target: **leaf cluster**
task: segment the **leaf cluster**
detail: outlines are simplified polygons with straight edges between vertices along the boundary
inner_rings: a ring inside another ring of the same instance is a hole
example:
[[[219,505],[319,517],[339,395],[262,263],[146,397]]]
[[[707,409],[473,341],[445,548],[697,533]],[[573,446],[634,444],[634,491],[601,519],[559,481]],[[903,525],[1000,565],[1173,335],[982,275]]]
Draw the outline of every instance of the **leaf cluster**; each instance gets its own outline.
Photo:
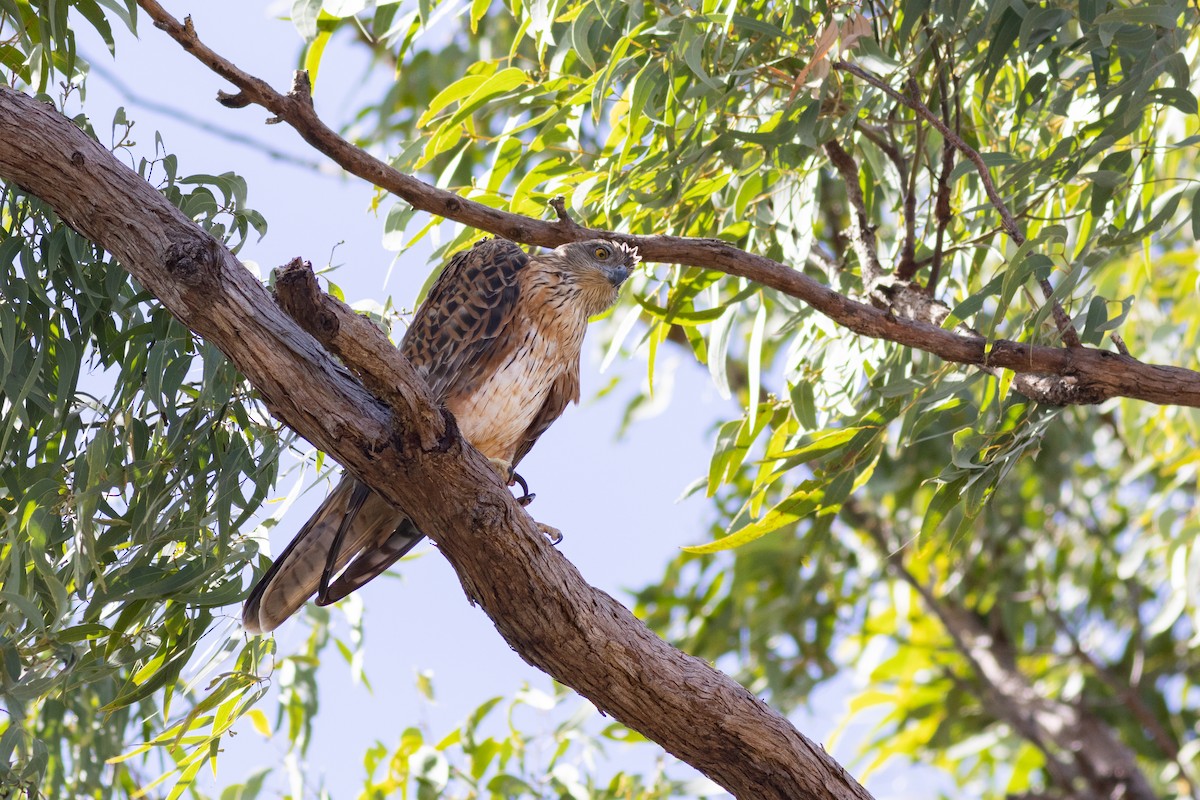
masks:
[[[225,617],[221,609],[241,599],[245,568],[257,561],[258,545],[247,537],[276,481],[278,458],[288,440],[266,416],[243,379],[221,352],[199,340],[156,303],[113,259],[63,224],[41,202],[8,185],[0,198],[0,404],[0,665],[0,690],[6,714],[0,720],[0,786],[34,797],[140,795],[159,782],[142,771],[151,748],[163,752],[158,768],[174,779],[176,797],[213,756],[232,725],[262,694],[273,643],[214,633]],[[178,176],[173,155],[138,164],[185,213],[237,247],[252,228],[265,231],[262,218],[245,204],[246,184],[237,176]]]

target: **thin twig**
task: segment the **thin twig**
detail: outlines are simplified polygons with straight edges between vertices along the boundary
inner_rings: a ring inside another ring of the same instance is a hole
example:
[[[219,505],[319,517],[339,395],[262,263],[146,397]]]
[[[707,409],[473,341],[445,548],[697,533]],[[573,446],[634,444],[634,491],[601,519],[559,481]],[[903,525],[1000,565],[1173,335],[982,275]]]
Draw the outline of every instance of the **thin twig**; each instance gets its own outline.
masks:
[[[830,140],[823,145],[827,155],[843,180],[853,222],[850,238],[851,245],[859,259],[864,290],[869,293],[875,284],[883,275],[883,269],[878,257],[874,230],[869,220],[864,197],[859,182],[859,168],[852,156],[835,140]]]
[[[887,131],[859,121],[854,126],[866,139],[874,144],[888,159],[896,171],[899,185],[907,187],[904,199],[904,214],[905,238],[902,246],[901,259],[895,270],[896,278],[903,280],[911,280],[919,266],[915,261],[915,189],[913,183],[916,173],[915,165],[911,173],[903,155],[895,144],[889,140]]]
[[[943,121],[918,99],[905,95],[891,86],[881,79],[858,66],[844,61],[836,61],[831,65],[837,69],[851,73],[879,89],[893,99],[915,111],[934,127],[975,165],[981,177],[985,191],[1000,215],[1003,227],[1010,237],[1019,245],[1024,243],[1025,238],[1019,226],[996,189],[982,156],[946,125]]]
[[[936,235],[933,261],[926,285],[927,292],[933,295],[940,277],[944,254],[944,242],[946,230],[953,217],[951,203],[949,177],[953,170],[956,151],[948,138],[943,137],[941,166],[938,174],[934,214],[936,223]],[[946,75],[936,45],[933,49],[933,55],[937,70],[940,93],[939,101],[943,118],[949,122],[950,116]],[[955,123],[956,129],[962,120],[956,117]]]
[[[876,76],[853,64],[842,61],[834,61],[832,67],[851,73],[879,89],[893,99],[915,111],[936,129],[974,164],[979,175],[987,196],[999,214],[1004,229],[1018,246],[1023,245],[1026,239],[1016,220],[996,189],[988,168],[981,155],[952,130],[918,98],[908,96],[898,91]],[[1059,332],[1068,347],[1077,348],[1082,346],[1077,333],[1061,306],[1053,296],[1053,289],[1048,280],[1040,279],[1038,281],[1047,300],[1052,303],[1052,312]]]
[[[233,129],[214,124],[210,121],[182,109],[139,94],[112,72],[103,67],[100,62],[90,60],[89,72],[100,77],[114,88],[127,102],[172,119],[230,142],[256,150],[272,159],[320,174],[331,174],[327,169],[323,171],[323,164],[288,153]]]
[[[912,153],[913,164],[906,181],[901,183],[904,193],[903,201],[905,234],[902,246],[900,262],[896,270],[897,278],[908,281],[914,277],[917,269],[915,260],[916,220],[916,186],[920,163],[923,159],[925,130],[923,126],[916,129],[916,140]],[[918,96],[916,81],[911,81],[910,91],[914,97]]]
[[[565,204],[565,198],[560,195],[551,199],[548,204],[555,212],[560,223],[569,228],[578,228],[580,227],[569,214]]]

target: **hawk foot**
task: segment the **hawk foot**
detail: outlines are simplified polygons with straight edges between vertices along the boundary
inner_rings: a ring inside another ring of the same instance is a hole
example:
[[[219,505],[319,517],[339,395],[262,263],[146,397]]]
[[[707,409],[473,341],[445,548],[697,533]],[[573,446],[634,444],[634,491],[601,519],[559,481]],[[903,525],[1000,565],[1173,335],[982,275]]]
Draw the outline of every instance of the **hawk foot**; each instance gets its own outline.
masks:
[[[563,539],[563,533],[558,529],[545,523],[535,522],[540,531],[548,537],[552,546],[557,546]]]

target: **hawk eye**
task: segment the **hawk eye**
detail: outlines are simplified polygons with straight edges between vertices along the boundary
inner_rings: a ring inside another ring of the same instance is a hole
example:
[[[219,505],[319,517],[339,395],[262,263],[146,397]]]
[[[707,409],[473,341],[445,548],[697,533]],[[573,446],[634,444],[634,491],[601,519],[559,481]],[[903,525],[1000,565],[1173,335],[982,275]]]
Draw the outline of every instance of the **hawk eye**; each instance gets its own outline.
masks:
[[[609,251],[606,247],[599,246],[594,249],[594,254],[597,259],[606,259],[609,255]]]

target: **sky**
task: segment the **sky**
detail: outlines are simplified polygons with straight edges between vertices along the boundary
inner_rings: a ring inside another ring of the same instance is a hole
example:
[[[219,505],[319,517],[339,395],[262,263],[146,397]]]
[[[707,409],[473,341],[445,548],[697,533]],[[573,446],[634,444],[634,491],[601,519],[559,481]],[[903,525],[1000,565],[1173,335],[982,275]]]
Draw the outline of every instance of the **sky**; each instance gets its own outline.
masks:
[[[119,30],[115,63],[96,36],[81,33],[80,52],[98,68],[88,82],[87,111],[102,141],[118,105],[135,121],[136,155],[152,156],[156,130],[177,157],[181,174],[237,172],[248,181],[250,206],[262,213],[270,226],[266,237],[247,244],[239,256],[258,265],[263,274],[296,256],[339,266],[332,276],[350,301],[393,299],[396,306],[410,307],[430,270],[428,247],[417,247],[398,258],[382,244],[383,217],[369,210],[374,189],[328,165],[316,172],[204,128],[216,126],[307,162],[323,160],[285,125],[263,125],[268,113],[255,107],[230,111],[213,100],[227,85],[143,18],[139,40]],[[646,368],[639,358],[617,359],[603,375],[597,339],[590,336],[583,359],[581,405],[570,408],[523,462],[520,471],[538,497],[529,512],[565,533],[560,549],[593,585],[631,605],[630,590],[653,582],[682,545],[706,541],[709,510],[702,496],[676,502],[690,482],[706,473],[716,422],[738,412],[711,387],[706,370],[677,353],[660,358],[655,388],[665,395],[664,374],[673,374],[673,391],[654,417],[633,423],[623,438],[616,438],[628,393],[594,399],[615,375],[636,386]],[[524,685],[550,692],[551,681],[512,652],[483,613],[468,603],[450,566],[428,544],[417,550],[424,555],[401,565],[400,579],[379,578],[359,592],[364,606],[365,671],[372,689],[356,682],[334,650],[320,671],[321,709],[304,768],[310,779],[304,798],[323,785],[333,798],[356,797],[363,780],[362,755],[377,740],[393,749],[403,728],[423,724],[439,739],[491,696],[511,696]],[[166,0],[165,8],[180,19],[190,12],[200,39],[236,64],[284,91],[289,87],[301,40],[284,16],[291,4],[205,0],[188,4]],[[319,114],[337,130],[379,85],[380,77],[364,82],[365,48],[335,38],[324,57],[314,99]],[[264,739],[245,721],[218,760],[217,776],[204,778],[208,789],[239,781],[259,767],[282,762],[287,737]],[[824,744],[845,718],[849,677],[815,693],[810,708],[791,717],[804,734]],[[866,785],[878,798],[930,797],[930,772],[895,766],[873,775]],[[271,535],[271,551],[278,553],[323,497],[323,484],[300,496]],[[870,729],[858,722],[830,750],[853,774],[857,740]],[[639,754],[613,752],[601,775],[657,757],[657,749],[645,745]],[[302,623],[292,623],[279,630],[280,652],[287,653],[308,631]],[[437,701],[426,702],[415,687],[417,674],[431,675]],[[279,797],[288,791],[282,769],[262,797]],[[681,764],[671,772],[681,778],[696,773]],[[273,719],[273,699],[259,705]],[[236,625],[237,608],[230,608],[229,625]]]

